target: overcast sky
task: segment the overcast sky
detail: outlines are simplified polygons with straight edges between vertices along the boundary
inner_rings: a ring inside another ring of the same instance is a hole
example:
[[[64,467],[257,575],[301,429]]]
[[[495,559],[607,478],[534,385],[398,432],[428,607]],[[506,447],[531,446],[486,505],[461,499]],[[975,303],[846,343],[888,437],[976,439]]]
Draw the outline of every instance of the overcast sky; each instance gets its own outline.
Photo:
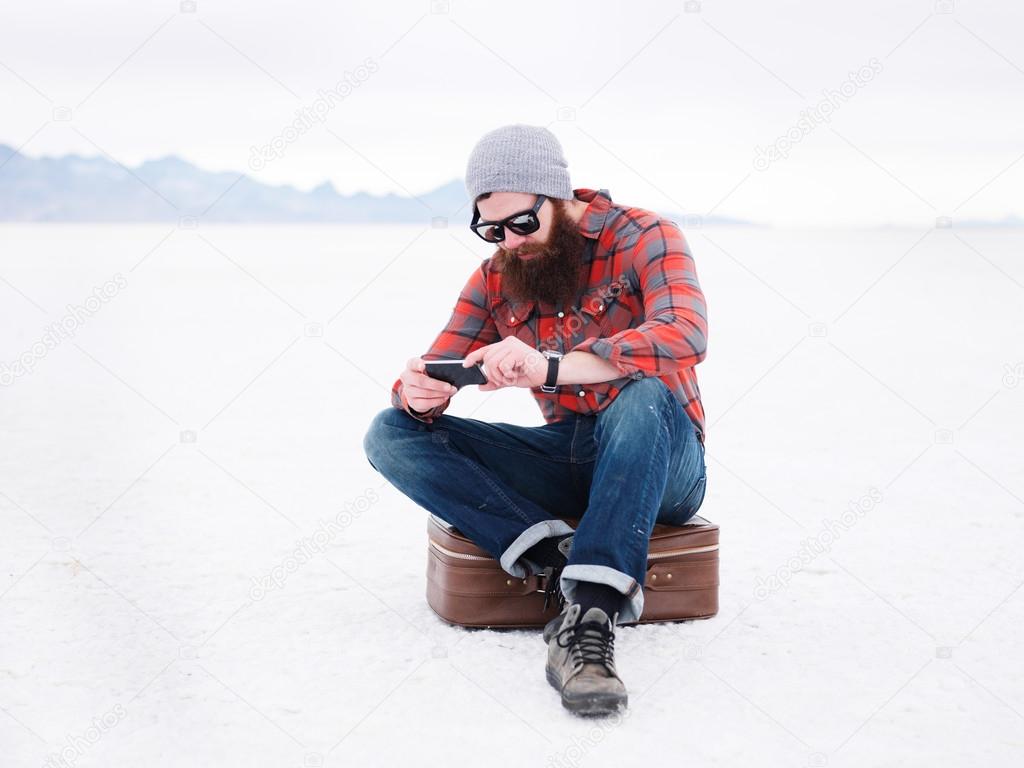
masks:
[[[441,2],[335,3],[294,0],[286,4],[198,0],[195,12],[180,12],[178,2],[41,2],[19,4],[0,29],[0,140],[31,156],[104,153],[127,165],[173,153],[209,170],[248,170],[258,180],[310,188],[328,179],[341,191],[421,193],[462,174],[469,151],[481,133],[510,121],[549,125],[564,143],[574,187],[607,187],[618,202],[666,210],[740,217],[781,226],[870,226],[889,222],[921,227],[939,216],[995,219],[1024,212],[1024,8],[1013,2],[699,2]],[[347,74],[357,85],[257,171],[250,164],[252,147],[267,145]],[[767,154],[787,132],[792,136],[786,156]],[[802,112],[819,115],[831,108],[830,122],[800,121]]]

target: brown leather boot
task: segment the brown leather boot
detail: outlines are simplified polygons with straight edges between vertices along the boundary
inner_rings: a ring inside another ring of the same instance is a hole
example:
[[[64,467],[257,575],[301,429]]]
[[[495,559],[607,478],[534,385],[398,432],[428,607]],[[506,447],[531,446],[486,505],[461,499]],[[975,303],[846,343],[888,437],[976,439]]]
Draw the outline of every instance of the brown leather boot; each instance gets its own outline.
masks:
[[[626,689],[614,666],[614,645],[616,614],[611,618],[599,607],[590,608],[581,618],[581,606],[573,602],[562,616],[562,623],[549,639],[546,673],[549,683],[561,693],[563,706],[576,714],[585,715],[600,715],[611,714],[627,706],[628,700]],[[553,619],[545,629],[545,636],[554,622]]]

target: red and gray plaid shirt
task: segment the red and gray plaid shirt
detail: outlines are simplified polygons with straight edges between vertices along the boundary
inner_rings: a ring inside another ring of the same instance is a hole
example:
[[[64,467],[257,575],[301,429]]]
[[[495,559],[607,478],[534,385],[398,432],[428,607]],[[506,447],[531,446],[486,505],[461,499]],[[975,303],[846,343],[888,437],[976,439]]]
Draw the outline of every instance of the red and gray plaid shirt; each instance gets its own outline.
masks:
[[[565,384],[552,395],[530,388],[546,422],[551,423],[577,413],[594,414],[606,407],[631,380],[655,375],[667,384],[695,424],[699,440],[704,441],[705,420],[694,366],[706,357],[707,313],[690,248],[677,225],[648,210],[614,204],[607,190],[574,189],[575,197],[589,204],[579,222],[579,229],[588,242],[584,257],[586,284],[576,304],[561,311],[553,305],[531,301],[514,301],[502,293],[501,274],[491,258],[485,259],[464,286],[448,322],[422,358],[427,359],[459,359],[478,348],[513,335],[538,350],[586,351],[608,360],[623,372],[623,378],[595,384]],[[428,424],[446,409],[451,400],[422,414],[412,413],[402,395],[400,379],[392,387],[392,404]]]

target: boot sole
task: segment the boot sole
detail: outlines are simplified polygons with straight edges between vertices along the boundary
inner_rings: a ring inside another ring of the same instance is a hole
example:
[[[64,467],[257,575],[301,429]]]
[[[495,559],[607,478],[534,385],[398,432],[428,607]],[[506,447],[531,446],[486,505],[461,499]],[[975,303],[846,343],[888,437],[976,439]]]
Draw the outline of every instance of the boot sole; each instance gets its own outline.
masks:
[[[620,696],[614,693],[602,694],[591,694],[575,698],[567,697],[563,690],[558,674],[550,667],[546,667],[546,678],[550,685],[560,693],[563,707],[577,715],[591,716],[610,715],[628,707],[628,695]]]

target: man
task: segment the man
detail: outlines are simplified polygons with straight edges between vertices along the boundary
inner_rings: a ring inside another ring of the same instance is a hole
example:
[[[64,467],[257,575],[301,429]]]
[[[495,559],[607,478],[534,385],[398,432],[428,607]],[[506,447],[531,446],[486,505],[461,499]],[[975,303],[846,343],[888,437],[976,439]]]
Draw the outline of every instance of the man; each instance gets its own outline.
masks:
[[[498,248],[468,278],[448,322],[424,356],[411,358],[392,389],[392,405],[374,418],[363,443],[369,462],[410,499],[453,525],[496,558],[512,577],[546,573],[548,590],[565,608],[543,631],[548,646],[547,679],[560,693],[565,707],[580,714],[607,714],[627,705],[627,691],[614,666],[615,626],[640,619],[649,540],[655,522],[681,525],[698,511],[705,493],[704,416],[694,367],[706,354],[706,308],[688,246],[677,226],[649,211],[614,204],[606,190],[572,189],[559,140],[544,128],[516,124],[490,131],[473,148],[466,171],[466,186],[474,205],[473,232]],[[479,389],[530,388],[547,424],[531,428],[444,415],[456,388],[424,374],[424,359],[464,359],[467,366],[482,362],[488,382]],[[580,518],[575,533],[560,517]]]

